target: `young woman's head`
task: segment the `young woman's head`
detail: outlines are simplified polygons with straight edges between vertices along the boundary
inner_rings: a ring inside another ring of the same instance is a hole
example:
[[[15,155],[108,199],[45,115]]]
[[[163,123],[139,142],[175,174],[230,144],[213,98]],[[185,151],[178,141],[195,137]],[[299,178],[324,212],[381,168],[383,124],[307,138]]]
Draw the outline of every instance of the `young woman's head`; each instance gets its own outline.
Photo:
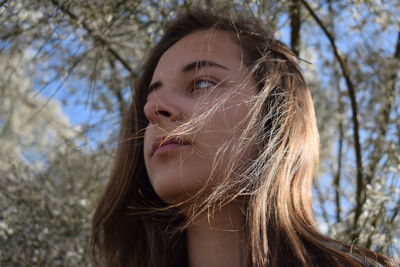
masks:
[[[144,157],[148,178],[157,195],[170,204],[196,203],[198,207],[208,207],[217,202],[226,202],[241,196],[248,198],[266,197],[272,194],[260,192],[260,188],[274,188],[276,197],[278,187],[286,196],[294,182],[308,192],[299,196],[308,202],[311,175],[318,159],[318,136],[311,98],[292,53],[255,21],[244,19],[236,21],[199,12],[195,12],[181,17],[172,24],[145,64],[142,79],[137,81],[135,110],[144,110],[145,122],[144,139]],[[293,170],[303,177],[295,182]],[[288,161],[288,166],[281,164]],[[278,185],[286,183],[283,188]]]
[[[345,263],[355,266],[360,264],[358,259],[346,253],[347,246],[320,235],[316,229],[311,206],[311,181],[318,162],[319,140],[312,100],[295,58],[289,49],[276,39],[255,19],[244,17],[233,18],[199,10],[185,12],[170,24],[163,37],[151,52],[142,68],[133,90],[134,99],[123,125],[113,173],[93,219],[93,245],[96,258],[107,266],[175,266],[185,261],[185,228],[199,216],[232,202],[239,203],[243,210],[243,225],[248,244],[249,266],[271,266],[334,265]]]
[[[198,30],[187,35],[168,48],[160,58],[154,71],[144,108],[144,112],[149,124],[145,130],[144,143],[144,157],[148,177],[156,193],[166,202],[173,203],[193,198],[212,178],[215,186],[227,176],[227,167],[235,150],[235,144],[239,141],[250,112],[251,103],[256,93],[256,84],[249,71],[242,61],[240,46],[229,32],[214,29]],[[243,161],[248,161],[252,154],[241,151],[239,159]]]

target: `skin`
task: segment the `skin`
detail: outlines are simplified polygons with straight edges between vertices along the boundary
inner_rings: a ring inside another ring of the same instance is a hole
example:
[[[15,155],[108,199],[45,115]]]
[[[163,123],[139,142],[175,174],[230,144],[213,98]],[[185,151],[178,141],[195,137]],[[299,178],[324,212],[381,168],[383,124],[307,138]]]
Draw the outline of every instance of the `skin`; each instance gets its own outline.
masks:
[[[211,29],[193,33],[183,38],[166,51],[160,59],[153,75],[151,86],[152,90],[148,96],[144,109],[145,114],[150,123],[145,131],[144,146],[144,158],[149,179],[156,193],[166,202],[173,203],[188,199],[204,187],[211,188],[213,184],[224,178],[225,166],[229,159],[229,152],[222,154],[220,164],[213,165],[218,149],[228,140],[235,140],[245,124],[246,116],[249,112],[252,97],[256,94],[255,83],[249,77],[248,69],[242,64],[240,47],[228,32]],[[202,216],[187,230],[189,262],[191,267],[202,266],[240,266],[240,253],[242,249],[242,214],[238,205],[233,203],[217,211],[211,219]],[[204,124],[193,133],[178,137],[191,144],[183,146],[178,145],[165,147],[152,154],[153,143],[159,138],[168,134],[182,124],[194,119],[214,107],[216,99],[222,96],[227,96],[223,105],[219,105],[215,111],[211,113]],[[243,158],[249,158],[251,151],[243,151]],[[193,68],[199,60],[204,63]]]

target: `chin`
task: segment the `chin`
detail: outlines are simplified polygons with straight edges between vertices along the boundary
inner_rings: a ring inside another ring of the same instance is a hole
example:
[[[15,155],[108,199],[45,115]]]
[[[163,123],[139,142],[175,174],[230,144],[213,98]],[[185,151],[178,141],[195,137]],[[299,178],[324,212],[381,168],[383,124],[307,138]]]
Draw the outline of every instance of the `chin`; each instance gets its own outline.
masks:
[[[164,190],[157,190],[155,189],[158,196],[165,202],[171,204],[175,204],[186,201],[187,200],[190,198],[190,195],[186,193],[186,194],[176,190],[173,191],[169,190],[170,191]]]
[[[175,204],[189,200],[193,196],[202,188],[202,184],[190,184],[186,183],[180,179],[169,179],[163,176],[163,179],[153,179],[152,184],[153,188],[157,195],[164,201],[171,204]],[[163,182],[167,180],[169,182]]]

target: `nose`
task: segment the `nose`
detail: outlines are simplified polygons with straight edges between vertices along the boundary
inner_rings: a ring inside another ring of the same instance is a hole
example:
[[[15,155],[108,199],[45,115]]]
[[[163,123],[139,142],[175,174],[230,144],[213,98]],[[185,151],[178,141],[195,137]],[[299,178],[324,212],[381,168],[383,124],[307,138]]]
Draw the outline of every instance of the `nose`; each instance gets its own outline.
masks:
[[[144,106],[144,112],[146,117],[150,123],[154,124],[158,124],[164,121],[176,121],[179,117],[181,112],[178,106],[178,102],[170,91],[163,88],[159,88],[156,92],[152,92]]]

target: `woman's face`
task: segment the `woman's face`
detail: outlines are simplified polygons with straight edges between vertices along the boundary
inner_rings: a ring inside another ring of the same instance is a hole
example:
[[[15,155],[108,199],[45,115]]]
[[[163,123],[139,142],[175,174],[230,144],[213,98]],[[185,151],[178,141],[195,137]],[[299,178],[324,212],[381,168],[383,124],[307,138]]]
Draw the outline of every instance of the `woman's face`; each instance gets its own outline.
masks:
[[[231,153],[227,152],[217,155],[217,151],[228,141],[232,149],[238,136],[246,124],[246,117],[249,113],[251,102],[251,97],[255,95],[256,89],[253,79],[249,79],[248,69],[243,65],[240,48],[228,32],[211,29],[196,32],[184,37],[165,52],[160,59],[152,77],[149,94],[144,109],[145,114],[150,123],[145,131],[144,144],[144,158],[149,179],[156,193],[166,202],[173,203],[187,199],[192,196],[202,188],[210,178],[213,183],[225,178],[226,174],[226,166],[230,159]],[[195,131],[180,134],[178,138],[162,143],[166,136],[183,124],[196,120],[200,116],[205,116],[204,123],[198,125]],[[249,152],[244,151],[241,155],[243,159],[250,157]],[[224,102],[218,105],[222,97]],[[213,164],[216,159],[219,163]]]

